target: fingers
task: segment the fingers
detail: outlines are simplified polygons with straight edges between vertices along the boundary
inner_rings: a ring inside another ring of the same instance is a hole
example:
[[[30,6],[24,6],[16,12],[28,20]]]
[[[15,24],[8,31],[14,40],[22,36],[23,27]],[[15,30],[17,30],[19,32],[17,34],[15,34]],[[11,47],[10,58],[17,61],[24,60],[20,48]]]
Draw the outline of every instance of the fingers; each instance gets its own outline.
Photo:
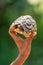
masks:
[[[31,38],[32,39],[36,36],[36,32],[32,32],[29,38],[30,39]]]
[[[24,40],[22,38],[17,35],[18,34],[13,31],[9,31],[9,33],[11,36],[16,42]]]
[[[30,36],[25,40],[28,41],[32,41],[36,35],[37,33],[36,32],[32,32]]]
[[[17,40],[20,41],[22,40],[22,38],[18,36],[14,30],[14,23],[12,23],[11,27],[10,25],[9,33],[13,39],[17,42]]]

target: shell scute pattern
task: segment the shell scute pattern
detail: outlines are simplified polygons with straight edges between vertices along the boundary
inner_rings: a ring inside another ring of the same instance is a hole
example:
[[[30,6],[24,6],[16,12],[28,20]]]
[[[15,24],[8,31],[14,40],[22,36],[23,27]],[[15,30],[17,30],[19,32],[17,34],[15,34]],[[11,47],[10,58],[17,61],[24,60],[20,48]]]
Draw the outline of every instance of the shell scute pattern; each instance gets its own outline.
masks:
[[[23,27],[24,31],[29,32],[29,30],[33,29],[32,28],[36,29],[36,23],[34,19],[29,15],[25,15],[27,16],[22,16],[18,18],[14,21],[14,25],[18,25],[19,24]]]
[[[13,31],[17,32],[24,35],[26,37],[30,37],[28,36],[32,33],[30,32],[37,32],[37,26],[35,20],[29,15],[24,15],[26,16],[21,16],[14,21],[11,26],[12,29],[13,27]]]

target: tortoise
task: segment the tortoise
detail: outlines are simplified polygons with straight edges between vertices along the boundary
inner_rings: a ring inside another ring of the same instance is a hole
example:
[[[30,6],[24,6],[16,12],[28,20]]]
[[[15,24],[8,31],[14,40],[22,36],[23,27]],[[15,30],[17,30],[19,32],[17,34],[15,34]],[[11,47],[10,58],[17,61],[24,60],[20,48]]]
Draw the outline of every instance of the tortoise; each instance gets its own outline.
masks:
[[[25,37],[29,37],[31,34],[31,32],[37,32],[37,28],[36,21],[29,15],[24,15],[26,16],[21,16],[19,17],[11,24],[10,29],[13,29],[11,30],[17,33],[19,33],[25,36]]]

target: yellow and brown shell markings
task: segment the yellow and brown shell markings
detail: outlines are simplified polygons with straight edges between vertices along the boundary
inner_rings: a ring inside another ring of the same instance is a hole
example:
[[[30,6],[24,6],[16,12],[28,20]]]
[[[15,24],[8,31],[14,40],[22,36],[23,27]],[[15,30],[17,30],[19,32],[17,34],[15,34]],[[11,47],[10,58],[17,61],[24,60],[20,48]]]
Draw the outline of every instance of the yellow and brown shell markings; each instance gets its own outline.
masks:
[[[26,37],[30,37],[28,36],[32,33],[30,32],[37,32],[37,30],[36,21],[29,15],[24,15],[26,16],[22,16],[18,18],[13,22],[11,26],[12,30],[18,33],[22,34]]]

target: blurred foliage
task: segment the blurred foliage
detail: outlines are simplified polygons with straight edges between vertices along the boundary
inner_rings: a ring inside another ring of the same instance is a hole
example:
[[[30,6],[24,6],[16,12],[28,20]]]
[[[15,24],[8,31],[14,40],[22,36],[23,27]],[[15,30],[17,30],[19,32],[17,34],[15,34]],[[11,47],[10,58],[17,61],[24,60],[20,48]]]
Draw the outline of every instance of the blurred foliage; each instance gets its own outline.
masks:
[[[16,45],[13,40],[10,36],[8,32],[10,24],[18,17],[22,15],[30,15],[36,20],[37,24],[37,30],[38,28],[37,33],[37,35],[35,39],[33,40],[32,44],[32,48],[30,56],[27,60],[24,65],[43,65],[43,0],[0,0],[0,65],[10,65],[11,62],[17,57],[18,53],[19,53]]]

